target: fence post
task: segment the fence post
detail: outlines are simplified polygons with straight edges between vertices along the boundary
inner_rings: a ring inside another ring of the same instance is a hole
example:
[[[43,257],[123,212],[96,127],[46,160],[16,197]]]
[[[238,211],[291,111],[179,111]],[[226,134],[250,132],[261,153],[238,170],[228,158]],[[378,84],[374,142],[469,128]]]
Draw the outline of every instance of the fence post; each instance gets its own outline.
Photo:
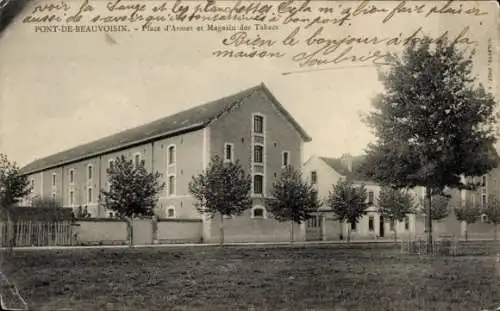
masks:
[[[42,226],[41,222],[37,222],[37,242],[38,246],[41,246],[41,240],[42,230],[41,226]]]

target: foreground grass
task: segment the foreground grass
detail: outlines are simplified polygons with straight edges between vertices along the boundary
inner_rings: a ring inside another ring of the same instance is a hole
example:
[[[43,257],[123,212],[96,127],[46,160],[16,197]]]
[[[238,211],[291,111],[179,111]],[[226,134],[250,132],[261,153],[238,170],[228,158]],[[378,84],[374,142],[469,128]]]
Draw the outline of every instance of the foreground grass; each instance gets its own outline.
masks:
[[[117,249],[14,252],[3,267],[4,272],[16,283],[20,291],[34,310],[54,310],[66,308],[73,310],[374,310],[477,310],[497,302],[499,297],[497,263],[490,256],[425,258],[402,256],[397,249],[381,245],[369,246],[355,246],[275,247],[209,247],[185,248]]]

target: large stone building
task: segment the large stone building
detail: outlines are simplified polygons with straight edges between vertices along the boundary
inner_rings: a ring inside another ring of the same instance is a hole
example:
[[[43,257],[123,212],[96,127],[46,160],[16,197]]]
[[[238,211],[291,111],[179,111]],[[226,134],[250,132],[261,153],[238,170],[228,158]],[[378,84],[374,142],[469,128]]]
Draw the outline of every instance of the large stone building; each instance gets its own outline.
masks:
[[[111,211],[106,211],[99,201],[100,190],[108,186],[106,170],[117,156],[123,155],[135,162],[144,160],[147,169],[160,172],[166,187],[160,195],[155,211],[159,217],[190,219],[203,219],[204,240],[209,241],[218,238],[218,220],[207,219],[198,213],[194,205],[194,200],[188,192],[188,184],[192,177],[206,169],[212,156],[219,155],[226,161],[238,160],[252,177],[252,189],[253,207],[244,215],[225,221],[227,241],[289,240],[289,224],[281,224],[267,217],[262,200],[268,195],[274,179],[285,164],[301,167],[303,143],[312,140],[309,136],[264,85],[259,85],[235,94],[132,129],[37,160],[22,168],[22,172],[29,176],[34,189],[28,200],[36,196],[59,198],[66,207],[86,206],[93,217],[107,217]],[[303,225],[296,230],[297,240],[304,234]]]

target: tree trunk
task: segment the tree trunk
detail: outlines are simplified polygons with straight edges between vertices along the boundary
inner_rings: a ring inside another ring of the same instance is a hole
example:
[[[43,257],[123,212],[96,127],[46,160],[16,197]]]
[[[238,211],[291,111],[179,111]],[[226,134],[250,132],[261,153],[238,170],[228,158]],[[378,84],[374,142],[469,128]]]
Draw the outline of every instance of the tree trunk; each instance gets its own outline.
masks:
[[[427,254],[431,254],[433,249],[433,241],[432,226],[432,222],[431,195],[431,190],[428,186],[426,189],[425,199],[427,203],[426,209],[425,214],[426,212],[426,217],[425,228],[427,239]]]
[[[348,223],[347,234],[347,243],[350,243],[351,225],[351,223]]]
[[[223,246],[224,244],[224,215],[222,214],[220,214],[220,246]]]
[[[339,239],[342,240],[344,239],[343,223],[340,219],[338,222],[339,222]]]
[[[468,224],[469,223],[465,222],[465,241],[468,241]]]
[[[497,238],[497,222],[493,223],[494,227],[494,243],[496,250],[496,259],[498,263],[500,260],[500,253]]]
[[[394,226],[394,241],[397,242],[398,238],[397,233],[397,229],[396,222],[397,221],[393,220]]]
[[[124,218],[127,223],[128,235],[128,239],[129,247],[132,247],[133,245],[133,216],[131,217],[130,218],[125,216]]]
[[[294,222],[292,219],[291,224],[291,242],[294,243]]]
[[[494,241],[496,242],[498,238],[497,237],[497,225],[496,223],[492,224],[494,225]]]

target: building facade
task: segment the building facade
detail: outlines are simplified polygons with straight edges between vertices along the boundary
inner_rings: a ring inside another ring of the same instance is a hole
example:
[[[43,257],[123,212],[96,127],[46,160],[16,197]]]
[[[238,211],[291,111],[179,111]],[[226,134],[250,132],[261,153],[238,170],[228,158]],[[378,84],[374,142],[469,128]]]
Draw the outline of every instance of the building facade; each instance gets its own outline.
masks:
[[[491,201],[495,198],[500,200],[500,191],[498,182],[500,181],[500,168],[498,167],[493,169],[483,176],[479,176],[462,178],[462,183],[469,183],[477,185],[477,189],[471,190],[445,189],[445,193],[450,195],[448,207],[448,216],[438,221],[433,221],[433,231],[438,235],[453,235],[460,238],[465,238],[466,230],[469,239],[493,239],[495,231],[494,225],[490,223],[486,214],[482,213],[478,216],[475,222],[466,226],[466,224],[458,220],[454,211],[455,208],[463,207],[466,203],[474,205],[478,208],[484,210]],[[418,232],[424,232],[424,217],[418,217],[416,226]],[[422,192],[422,200],[424,195]]]
[[[270,187],[284,165],[300,166],[303,161],[302,155],[303,143],[312,140],[263,83],[254,87],[232,95],[120,133],[37,160],[22,168],[23,174],[27,175],[34,189],[26,200],[27,204],[35,197],[52,197],[62,201],[63,206],[72,208],[85,207],[93,217],[110,217],[112,212],[106,210],[100,203],[99,196],[100,190],[109,187],[106,171],[117,157],[122,155],[136,163],[143,160],[147,169],[159,172],[166,186],[160,196],[155,212],[159,217],[166,218],[203,219],[204,240],[209,241],[218,239],[218,219],[207,219],[196,210],[195,203],[188,190],[188,185],[192,178],[206,169],[212,157],[218,155],[226,161],[238,160],[252,177],[252,190],[253,208],[242,215],[225,221],[226,241],[261,241],[289,239],[289,225],[279,223],[267,217],[263,200],[270,192]],[[299,240],[302,231],[299,225],[297,232]]]
[[[317,190],[320,198],[325,200],[336,183],[343,179],[350,179],[355,186],[364,185],[367,191],[367,214],[362,217],[358,223],[352,226],[348,224],[341,224],[335,220],[334,215],[324,203],[321,208],[322,212],[306,224],[306,238],[312,240],[334,240],[347,235],[348,226],[351,226],[351,238],[364,240],[399,237],[404,238],[411,238],[425,235],[425,212],[424,208],[425,188],[419,187],[411,189],[417,208],[416,214],[409,215],[404,221],[393,224],[384,219],[377,211],[377,198],[381,188],[377,183],[359,174],[357,169],[364,158],[345,154],[339,158],[331,158],[314,156],[308,159],[303,166],[304,174]],[[469,224],[466,229],[465,223],[457,220],[454,209],[471,203],[484,210],[493,198],[500,199],[500,168],[495,168],[483,176],[463,178],[462,183],[472,183],[479,186],[473,190],[444,189],[445,194],[449,195],[448,206],[448,216],[442,219],[433,221],[433,233],[436,238],[447,236],[453,236],[464,240],[466,231],[469,239],[493,239],[495,232],[494,225],[490,223],[486,215],[482,213],[473,224]]]
[[[316,189],[319,197],[322,201],[321,211],[316,218],[309,221],[306,225],[307,238],[311,240],[333,240],[346,238],[349,229],[351,239],[362,239],[369,240],[380,239],[403,238],[415,235],[415,214],[408,215],[404,221],[392,223],[382,217],[378,212],[377,201],[378,195],[381,189],[380,185],[356,172],[364,158],[360,156],[352,156],[348,154],[344,154],[341,158],[333,158],[313,156],[306,161],[303,166],[303,173]],[[361,217],[358,223],[354,224],[340,223],[336,220],[333,212],[331,212],[329,207],[324,203],[334,186],[338,181],[348,179],[356,186],[364,185],[367,191],[367,205],[366,214]],[[412,192],[416,198],[419,189]]]

